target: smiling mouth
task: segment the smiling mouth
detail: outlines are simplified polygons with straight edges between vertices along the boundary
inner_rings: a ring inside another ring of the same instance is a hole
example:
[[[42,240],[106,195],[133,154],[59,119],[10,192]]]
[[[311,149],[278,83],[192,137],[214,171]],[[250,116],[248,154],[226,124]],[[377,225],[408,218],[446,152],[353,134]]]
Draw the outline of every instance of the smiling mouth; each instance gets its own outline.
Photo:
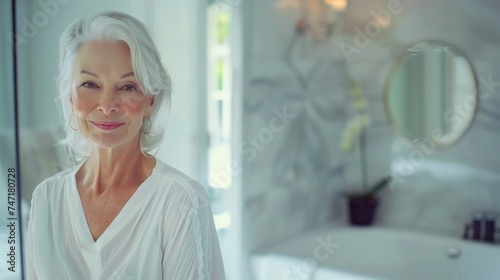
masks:
[[[124,124],[124,123],[106,122],[92,122],[95,126],[101,129],[106,130],[112,130],[117,128]]]

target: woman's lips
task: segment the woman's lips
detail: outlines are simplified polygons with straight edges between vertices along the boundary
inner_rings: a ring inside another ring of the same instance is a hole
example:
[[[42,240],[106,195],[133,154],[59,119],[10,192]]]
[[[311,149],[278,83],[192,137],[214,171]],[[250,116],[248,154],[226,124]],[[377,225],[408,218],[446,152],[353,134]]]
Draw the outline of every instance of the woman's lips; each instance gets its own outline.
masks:
[[[107,122],[92,122],[95,126],[101,129],[106,130],[112,130],[117,128],[124,124],[125,123]]]

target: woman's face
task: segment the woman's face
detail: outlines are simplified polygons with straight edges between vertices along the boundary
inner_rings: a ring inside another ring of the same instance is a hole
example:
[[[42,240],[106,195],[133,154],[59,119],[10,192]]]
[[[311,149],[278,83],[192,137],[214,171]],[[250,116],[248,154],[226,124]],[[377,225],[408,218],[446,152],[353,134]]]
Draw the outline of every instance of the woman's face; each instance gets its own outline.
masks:
[[[74,114],[74,118],[82,135],[98,148],[112,148],[131,143],[139,137],[144,117],[148,117],[151,112],[154,99],[145,96],[140,89],[139,84],[134,74],[131,61],[129,48],[124,42],[90,41],[81,45],[76,56],[74,78],[74,89],[71,95],[70,100]]]

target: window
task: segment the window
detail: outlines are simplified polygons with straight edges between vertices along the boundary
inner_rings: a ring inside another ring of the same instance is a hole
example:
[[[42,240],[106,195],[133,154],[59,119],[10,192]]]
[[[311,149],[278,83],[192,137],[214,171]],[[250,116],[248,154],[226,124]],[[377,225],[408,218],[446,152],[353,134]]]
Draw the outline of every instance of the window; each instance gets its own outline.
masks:
[[[214,4],[208,7],[207,22],[208,20],[207,41],[207,57],[208,61],[207,66],[207,115],[207,125],[209,138],[207,160],[209,186],[222,194],[216,198],[220,201],[213,201],[215,217],[214,217],[217,229],[221,230],[229,227],[231,223],[231,216],[224,208],[223,194],[225,190],[229,189],[232,183],[231,176],[231,95],[232,82],[231,47],[230,29],[232,16],[230,8],[220,4]]]

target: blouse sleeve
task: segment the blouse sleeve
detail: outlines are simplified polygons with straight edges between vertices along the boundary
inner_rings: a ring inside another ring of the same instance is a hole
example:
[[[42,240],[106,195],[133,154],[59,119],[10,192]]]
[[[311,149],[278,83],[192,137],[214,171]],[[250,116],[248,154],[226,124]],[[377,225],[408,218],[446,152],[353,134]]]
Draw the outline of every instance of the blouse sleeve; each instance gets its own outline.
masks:
[[[162,262],[163,272],[163,279],[177,280],[224,280],[225,276],[220,248],[211,209],[202,186],[197,183],[190,182],[189,184],[175,182],[173,187],[169,196],[169,202],[163,217],[163,258]]]

